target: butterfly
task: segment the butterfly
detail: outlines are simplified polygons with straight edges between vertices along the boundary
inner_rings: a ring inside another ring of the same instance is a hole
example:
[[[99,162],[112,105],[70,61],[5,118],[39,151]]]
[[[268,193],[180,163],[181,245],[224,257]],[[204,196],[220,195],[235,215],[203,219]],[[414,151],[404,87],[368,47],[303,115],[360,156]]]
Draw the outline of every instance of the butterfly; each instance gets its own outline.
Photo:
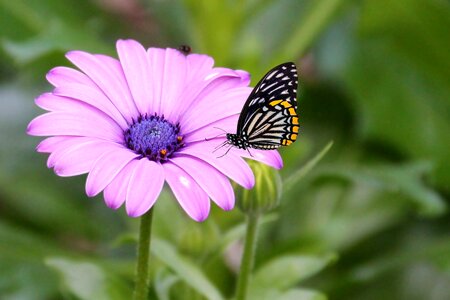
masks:
[[[298,78],[296,66],[291,61],[277,66],[272,69],[260,80],[251,93],[245,103],[239,117],[236,134],[227,133],[225,143],[244,150],[251,148],[267,150],[275,149],[281,146],[287,146],[293,143],[297,138],[299,130],[299,124],[297,112],[297,92]]]

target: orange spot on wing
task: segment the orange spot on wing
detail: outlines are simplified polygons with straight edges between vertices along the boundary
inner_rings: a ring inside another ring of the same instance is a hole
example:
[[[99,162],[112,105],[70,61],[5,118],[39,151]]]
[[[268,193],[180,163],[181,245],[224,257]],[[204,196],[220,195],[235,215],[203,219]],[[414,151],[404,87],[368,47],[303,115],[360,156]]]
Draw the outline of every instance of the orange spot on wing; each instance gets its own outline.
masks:
[[[292,119],[292,123],[296,125],[300,124],[299,123],[298,120],[298,117],[293,117]]]
[[[282,103],[281,101],[281,105],[286,108],[288,108],[292,106],[288,101],[283,101]]]
[[[290,109],[289,107],[289,111],[288,109],[290,115],[292,116],[296,115],[296,112],[294,108],[292,106]]]
[[[294,133],[298,133],[299,129],[299,126],[294,126],[293,125],[292,130]]]
[[[291,137],[290,137],[292,141],[295,141],[296,140],[298,135],[296,134],[291,134]]]
[[[284,100],[274,100],[270,102],[269,105],[274,106],[275,106],[282,102]]]

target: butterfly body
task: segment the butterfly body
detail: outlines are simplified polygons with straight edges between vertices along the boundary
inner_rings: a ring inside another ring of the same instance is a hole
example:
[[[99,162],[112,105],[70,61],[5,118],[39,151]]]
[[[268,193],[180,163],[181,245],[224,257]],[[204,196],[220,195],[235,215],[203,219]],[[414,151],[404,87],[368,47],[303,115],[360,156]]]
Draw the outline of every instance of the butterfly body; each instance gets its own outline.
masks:
[[[297,113],[297,86],[298,84],[296,67],[294,63],[284,63],[270,70],[258,83],[255,87],[245,103],[239,118],[236,134],[227,133],[227,143],[233,146],[244,150],[250,148],[268,150],[272,150],[282,146],[287,146],[293,143],[297,138],[299,130],[299,125]]]

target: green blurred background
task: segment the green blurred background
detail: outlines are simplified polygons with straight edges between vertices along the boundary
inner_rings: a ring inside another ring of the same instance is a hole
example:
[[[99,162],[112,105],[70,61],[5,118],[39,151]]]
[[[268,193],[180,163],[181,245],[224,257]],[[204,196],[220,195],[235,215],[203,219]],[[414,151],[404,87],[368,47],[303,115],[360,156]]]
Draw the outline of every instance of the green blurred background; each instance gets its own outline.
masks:
[[[106,208],[101,197],[88,199],[84,192],[85,176],[62,179],[46,168],[46,155],[35,153],[34,148],[40,139],[26,136],[26,124],[41,111],[32,103],[35,97],[52,88],[45,80],[45,73],[54,66],[68,65],[63,53],[75,49],[115,55],[114,43],[119,38],[135,38],[146,46],[175,47],[187,43],[197,52],[214,56],[216,65],[247,70],[252,74],[253,84],[270,68],[285,61],[296,61],[300,72],[299,110],[302,134],[293,146],[282,150],[285,166],[281,173],[285,185],[280,207],[264,217],[259,237],[254,279],[250,299],[329,299],[450,299],[450,217],[447,209],[450,193],[450,6],[447,0],[227,0],[223,1],[171,0],[99,0],[95,1],[59,0],[0,0],[0,299],[128,299],[132,288],[137,220],[127,217],[122,209],[115,211]],[[242,246],[244,216],[237,209],[226,213],[214,207],[208,221],[198,224],[186,217],[169,193],[165,192],[157,202],[152,250],[152,299],[219,299],[232,297],[236,278],[236,267]],[[335,143],[321,162],[304,177],[300,168],[331,140]]]

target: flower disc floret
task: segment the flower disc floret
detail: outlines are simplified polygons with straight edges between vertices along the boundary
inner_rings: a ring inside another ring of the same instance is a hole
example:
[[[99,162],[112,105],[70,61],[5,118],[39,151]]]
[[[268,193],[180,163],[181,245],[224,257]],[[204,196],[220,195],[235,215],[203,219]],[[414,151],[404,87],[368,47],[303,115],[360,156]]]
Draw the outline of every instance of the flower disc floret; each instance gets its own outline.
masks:
[[[127,147],[143,157],[145,157],[156,162],[165,161],[177,150],[183,145],[183,139],[179,132],[180,132],[180,128],[179,124],[174,125],[163,118],[156,115],[146,116],[141,116],[124,132],[124,139]]]

